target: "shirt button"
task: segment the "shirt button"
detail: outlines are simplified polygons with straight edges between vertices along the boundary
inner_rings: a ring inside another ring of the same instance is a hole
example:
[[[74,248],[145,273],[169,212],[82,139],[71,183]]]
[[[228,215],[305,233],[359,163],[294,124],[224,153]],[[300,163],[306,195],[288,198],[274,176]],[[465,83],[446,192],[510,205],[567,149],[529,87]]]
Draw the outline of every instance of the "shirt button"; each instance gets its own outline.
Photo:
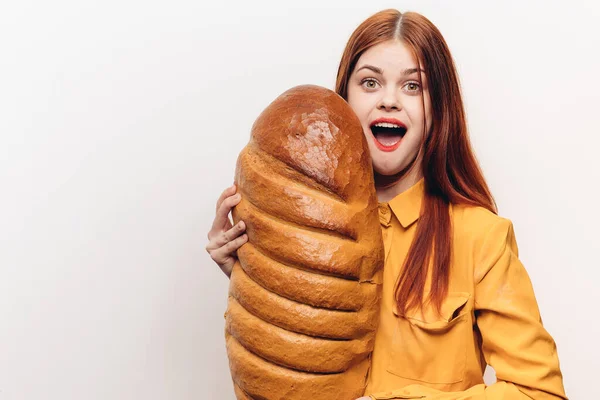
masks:
[[[391,215],[391,211],[389,207],[388,203],[380,203],[378,207],[380,224],[381,224],[386,227],[390,226]]]

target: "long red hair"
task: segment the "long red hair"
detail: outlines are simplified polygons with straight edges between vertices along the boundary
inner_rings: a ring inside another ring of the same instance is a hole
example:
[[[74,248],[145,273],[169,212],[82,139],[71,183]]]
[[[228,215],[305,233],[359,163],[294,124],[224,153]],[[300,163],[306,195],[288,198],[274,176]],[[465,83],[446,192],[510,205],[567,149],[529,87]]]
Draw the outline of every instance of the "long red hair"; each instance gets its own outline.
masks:
[[[416,229],[416,233],[395,288],[395,297],[399,310],[403,312],[412,307],[423,305],[426,279],[430,266],[432,275],[431,291],[428,299],[439,312],[443,299],[447,296],[452,252],[452,229],[449,211],[449,203],[481,206],[497,214],[496,205],[474,154],[469,140],[465,113],[458,76],[449,48],[439,30],[425,16],[412,12],[403,13],[393,9],[387,9],[373,15],[363,22],[352,34],[346,46],[339,66],[336,83],[336,92],[347,101],[348,81],[359,58],[370,47],[389,40],[400,40],[410,49],[427,76],[432,108],[432,119],[431,130],[422,143],[420,151],[423,156],[422,165],[415,165],[423,171],[425,187],[425,195]],[[375,173],[376,185],[389,186],[402,177],[406,169],[393,177],[383,177]]]

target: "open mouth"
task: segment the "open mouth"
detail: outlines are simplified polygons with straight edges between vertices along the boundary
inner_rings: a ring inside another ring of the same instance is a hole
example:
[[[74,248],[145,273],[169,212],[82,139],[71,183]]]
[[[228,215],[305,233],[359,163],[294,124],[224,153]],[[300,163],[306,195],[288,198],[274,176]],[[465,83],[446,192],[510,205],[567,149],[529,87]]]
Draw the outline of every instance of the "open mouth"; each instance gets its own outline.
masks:
[[[382,146],[387,148],[391,147],[395,147],[399,143],[406,133],[407,129],[404,127],[396,126],[398,127],[391,127],[389,126],[385,127],[375,125],[371,126],[371,131],[376,141]]]

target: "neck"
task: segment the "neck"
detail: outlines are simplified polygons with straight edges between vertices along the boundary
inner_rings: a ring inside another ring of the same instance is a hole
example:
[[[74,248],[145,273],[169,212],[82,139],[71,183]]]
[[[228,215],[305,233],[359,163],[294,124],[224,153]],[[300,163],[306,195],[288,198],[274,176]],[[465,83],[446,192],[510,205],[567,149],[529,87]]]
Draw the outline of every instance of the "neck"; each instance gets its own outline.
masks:
[[[414,186],[423,176],[421,172],[418,168],[413,168],[392,185],[388,185],[378,184],[378,181],[383,182],[387,181],[385,176],[380,177],[383,179],[376,179],[375,183],[377,196],[379,202],[387,202]]]

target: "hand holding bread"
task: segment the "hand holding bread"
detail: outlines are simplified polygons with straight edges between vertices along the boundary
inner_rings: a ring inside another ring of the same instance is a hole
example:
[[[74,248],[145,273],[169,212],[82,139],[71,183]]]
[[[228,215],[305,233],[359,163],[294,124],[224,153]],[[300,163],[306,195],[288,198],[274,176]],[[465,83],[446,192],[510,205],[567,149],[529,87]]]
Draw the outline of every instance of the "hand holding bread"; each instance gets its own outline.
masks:
[[[229,214],[233,208],[241,201],[241,195],[236,193],[236,186],[234,185],[225,190],[218,199],[216,207],[216,215],[211,229],[208,234],[209,244],[206,246],[206,250],[221,269],[228,277],[230,276],[234,265],[237,260],[237,249],[247,242],[247,236],[245,233],[245,225],[243,221],[239,221],[234,225],[230,222]]]

